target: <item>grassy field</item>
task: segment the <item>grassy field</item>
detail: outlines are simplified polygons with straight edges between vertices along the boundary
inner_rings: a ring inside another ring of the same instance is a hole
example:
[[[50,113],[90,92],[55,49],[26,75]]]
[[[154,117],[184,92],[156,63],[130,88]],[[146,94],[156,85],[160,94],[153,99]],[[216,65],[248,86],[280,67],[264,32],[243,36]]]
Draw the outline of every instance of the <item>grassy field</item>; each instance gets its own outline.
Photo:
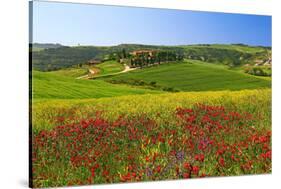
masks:
[[[93,70],[96,73],[91,77],[99,77],[109,75],[115,73],[122,72],[120,71],[124,70],[124,65],[115,61],[105,61],[105,62],[98,64],[94,66],[83,65],[82,67],[73,67],[61,69],[54,71],[49,72],[52,73],[53,73],[59,76],[65,76],[74,78],[78,78],[79,77],[87,74],[92,75],[89,73],[89,69]]]
[[[264,51],[265,49],[261,47],[246,46],[240,45],[231,45],[217,44],[213,44],[208,46],[204,45],[193,45],[181,46],[187,49],[198,48],[212,48],[223,49],[234,50],[247,53],[256,53]]]
[[[156,82],[156,84],[164,88],[171,88],[182,91],[205,91],[230,90],[252,89],[261,88],[268,88],[271,86],[271,82],[262,78],[254,77],[246,74],[231,70],[227,69],[227,67],[221,65],[205,63],[198,61],[187,60],[188,61],[176,63],[165,64],[157,66],[150,68],[146,68],[106,78],[107,81],[113,81],[116,83],[122,83],[133,84],[137,81],[143,81],[147,83]]]
[[[231,70],[226,66],[218,64],[211,64],[198,61],[186,61],[175,63],[170,63],[111,76],[110,74],[119,72],[124,69],[122,65],[116,62],[107,62],[97,65],[96,69],[100,69],[99,76],[104,76],[90,80],[76,79],[86,69],[72,68],[49,72],[32,71],[32,92],[33,96],[32,107],[32,163],[33,183],[34,187],[51,187],[107,183],[128,182],[191,178],[253,174],[263,174],[271,172],[271,79],[244,74],[237,70]]]
[[[33,100],[42,99],[78,99],[93,98],[110,97],[123,95],[136,94],[159,93],[161,92],[151,90],[134,88],[123,85],[115,85],[99,80],[81,80],[59,75],[55,73],[45,72],[33,71],[32,86],[33,84],[32,90]]]
[[[188,108],[192,106],[196,103],[202,103],[212,105],[221,105],[236,111],[245,111],[254,113],[266,119],[256,127],[265,128],[263,127],[270,128],[271,89],[263,89],[261,90],[245,90],[230,92],[232,91],[204,92],[181,92],[177,93],[155,94],[135,95],[95,99],[69,99],[65,100],[49,99],[37,100],[33,105],[33,126],[34,130],[50,129],[56,126],[56,118],[61,117],[69,117],[71,115],[77,120],[88,118],[94,116],[96,111],[102,111],[105,118],[110,120],[117,119],[119,115],[140,115],[145,114],[154,119],[162,123],[168,122],[173,120],[171,116],[177,107],[183,107]]]
[[[70,68],[62,69],[55,71],[49,72],[52,73],[53,73],[59,76],[65,76],[75,78],[85,75],[88,73],[88,67],[83,67],[85,68]]]
[[[270,86],[271,82],[270,78],[266,78],[248,75],[235,71],[229,70],[227,66],[216,64],[209,64],[198,61],[188,61],[186,62],[165,64],[158,66],[147,68],[100,79],[90,80],[80,80],[72,78],[83,73],[84,69],[73,68],[50,72],[45,72],[33,71],[33,105],[34,121],[33,125],[36,129],[53,127],[52,120],[59,116],[59,112],[75,110],[80,120],[84,116],[89,116],[100,110],[105,111],[105,115],[112,115],[105,118],[113,119],[122,114],[149,114],[153,115],[164,110],[168,112],[174,111],[177,106],[187,107],[198,102],[216,104],[220,104],[229,107],[235,103],[235,95],[239,101],[243,101],[234,107],[253,112],[261,108],[258,106],[267,103],[264,107],[268,107],[270,100]],[[116,62],[106,62],[99,66],[104,70],[104,74],[109,73],[118,72],[119,70]],[[148,83],[157,82],[152,86],[133,86],[132,83],[125,83],[131,80],[140,80]],[[173,93],[164,92],[158,85],[166,87],[171,87],[184,91],[195,91],[187,93],[183,92]],[[127,84],[112,84],[105,81],[117,80]],[[252,107],[256,107],[257,109],[247,110]],[[172,118],[166,119],[162,118],[158,120],[167,120]],[[112,110],[112,104],[116,105]],[[155,90],[146,89],[150,87]],[[254,90],[244,90],[246,89],[256,89]],[[210,91],[219,91],[217,92],[208,92]],[[237,92],[230,92],[234,90]],[[246,103],[249,102],[254,105]],[[166,113],[161,115],[167,115]],[[142,96],[137,95],[142,94]]]
[[[248,75],[237,71],[229,70],[227,66],[216,64],[203,63],[199,61],[187,61],[179,63],[172,63],[134,71],[114,76],[91,80],[80,80],[72,78],[83,74],[84,68],[72,68],[51,72],[45,72],[33,71],[33,102],[34,121],[33,125],[36,129],[53,127],[52,120],[59,116],[59,112],[67,111],[75,109],[78,116],[89,116],[100,110],[107,112],[105,115],[113,115],[106,117],[111,119],[122,114],[140,114],[147,113],[153,115],[159,111],[165,110],[168,112],[174,111],[177,106],[187,107],[197,102],[226,105],[227,107],[233,105],[235,101],[234,96],[237,96],[238,101],[244,101],[237,106],[241,109],[255,107],[260,110],[259,104],[267,103],[266,108],[270,100],[270,86],[271,82],[270,78],[266,78]],[[106,62],[99,65],[103,70],[104,74],[118,72],[121,68],[119,63],[115,62]],[[187,93],[182,92],[174,93],[166,93],[158,87],[154,87],[159,85],[166,87],[171,87],[184,91],[195,91]],[[141,80],[147,83],[156,82],[154,86],[135,86],[127,82],[131,80]],[[105,81],[118,80],[127,84],[112,84]],[[255,103],[251,107],[247,102]],[[244,90],[246,89],[260,89],[258,90]],[[219,91],[217,92],[207,92],[209,91]],[[249,112],[254,112],[257,110],[252,110]],[[162,121],[167,119],[160,118]],[[114,103],[114,109],[111,108]],[[268,89],[260,90],[267,87]],[[230,92],[234,90],[238,92]],[[146,88],[152,88],[152,90]],[[142,94],[142,96],[137,95]]]
[[[104,62],[95,66],[95,67],[100,70],[99,71],[97,75],[95,76],[101,76],[108,75],[113,73],[122,72],[120,71],[124,70],[124,66],[122,64],[115,61],[107,61],[105,62]]]

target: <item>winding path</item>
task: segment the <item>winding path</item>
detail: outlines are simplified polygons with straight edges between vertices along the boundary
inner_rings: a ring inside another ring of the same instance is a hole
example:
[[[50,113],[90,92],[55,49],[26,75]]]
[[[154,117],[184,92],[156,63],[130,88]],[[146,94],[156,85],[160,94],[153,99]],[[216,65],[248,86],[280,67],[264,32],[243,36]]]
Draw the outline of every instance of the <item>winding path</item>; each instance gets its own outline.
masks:
[[[92,74],[93,76],[96,72],[93,70],[92,69],[88,69],[88,71],[89,73],[85,75],[75,78],[78,79],[89,79]]]
[[[125,69],[122,71],[115,74],[118,74],[123,73],[135,70],[138,68],[130,68],[128,65],[124,64]]]
[[[119,72],[114,73],[106,75],[106,76],[117,75],[123,73],[124,73],[138,69],[139,68],[131,68],[126,64],[124,64],[124,68],[125,66],[124,70],[123,70]],[[75,78],[78,79],[89,79],[93,77],[90,77],[97,73],[95,70],[89,68],[88,71],[89,73],[85,75]]]

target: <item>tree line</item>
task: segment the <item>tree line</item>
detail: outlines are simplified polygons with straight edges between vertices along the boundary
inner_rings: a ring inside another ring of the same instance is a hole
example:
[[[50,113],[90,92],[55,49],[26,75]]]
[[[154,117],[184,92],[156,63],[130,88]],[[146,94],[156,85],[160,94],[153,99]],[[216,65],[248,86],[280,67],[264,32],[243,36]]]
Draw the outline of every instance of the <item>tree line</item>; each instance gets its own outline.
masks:
[[[131,57],[130,59],[130,63],[132,67],[143,67],[155,64],[160,64],[166,62],[182,61],[184,59],[184,55],[182,53],[171,51],[165,51],[161,50],[163,51],[156,51],[146,52],[140,53]]]

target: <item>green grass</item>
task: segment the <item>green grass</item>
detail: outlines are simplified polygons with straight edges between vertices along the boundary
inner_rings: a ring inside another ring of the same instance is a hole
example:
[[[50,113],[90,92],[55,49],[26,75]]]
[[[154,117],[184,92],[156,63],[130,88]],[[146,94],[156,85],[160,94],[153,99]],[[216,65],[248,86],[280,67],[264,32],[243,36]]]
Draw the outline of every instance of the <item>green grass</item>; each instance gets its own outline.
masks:
[[[54,74],[62,76],[66,76],[76,78],[80,76],[86,75],[88,72],[88,68],[65,68],[67,69],[62,69],[55,71],[50,72],[50,73],[54,73]]]
[[[101,80],[81,80],[59,75],[54,73],[46,72],[33,71],[32,82],[32,91],[33,99],[73,99],[94,98],[109,97],[125,95],[136,94],[159,93],[159,91],[155,91],[144,89],[139,89],[126,86],[122,85],[114,85]]]
[[[215,64],[205,63],[198,61],[189,60],[184,62],[165,64],[149,68],[145,68],[114,76],[106,78],[105,80],[112,81],[116,81],[120,83],[130,83],[130,81],[137,81],[141,80],[147,83],[152,82],[156,82],[156,84],[162,87],[169,87],[177,90],[184,91],[207,91],[230,90],[252,89],[263,88],[267,88],[271,87],[271,81],[261,78],[254,77],[250,75],[230,70],[226,67],[221,65]]]
[[[58,70],[50,72],[61,76],[66,76],[76,78],[87,74],[90,72],[87,70],[91,69],[95,71],[95,73],[94,77],[97,77],[104,76],[120,72],[123,70],[124,70],[124,66],[122,64],[115,61],[107,61],[100,64],[98,64],[94,66],[83,65],[83,67],[79,68],[72,67]]]
[[[99,74],[98,72],[97,76],[102,76],[111,74],[121,72],[123,69],[124,71],[124,66],[122,64],[115,61],[106,61],[106,62],[96,65],[95,67],[99,69]]]
[[[208,46],[202,45],[192,45],[182,46],[187,49],[191,49],[195,47],[198,48],[212,48],[223,49],[234,50],[247,53],[255,53],[265,51],[265,49],[261,47],[249,46],[235,45],[219,44],[213,44]]]

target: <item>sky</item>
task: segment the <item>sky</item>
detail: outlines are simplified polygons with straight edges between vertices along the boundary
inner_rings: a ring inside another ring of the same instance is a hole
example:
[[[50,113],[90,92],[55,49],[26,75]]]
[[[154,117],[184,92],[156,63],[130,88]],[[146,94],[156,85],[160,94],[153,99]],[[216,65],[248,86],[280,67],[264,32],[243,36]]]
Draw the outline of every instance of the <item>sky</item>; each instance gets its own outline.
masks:
[[[71,46],[79,45],[85,45],[108,46],[122,44],[140,44],[163,45],[213,44],[222,44],[241,43],[251,45],[271,46],[272,40],[272,21],[271,16],[221,13],[164,9],[125,7],[67,3],[48,2],[40,1],[34,1],[33,8],[33,42],[42,43],[58,43]]]

